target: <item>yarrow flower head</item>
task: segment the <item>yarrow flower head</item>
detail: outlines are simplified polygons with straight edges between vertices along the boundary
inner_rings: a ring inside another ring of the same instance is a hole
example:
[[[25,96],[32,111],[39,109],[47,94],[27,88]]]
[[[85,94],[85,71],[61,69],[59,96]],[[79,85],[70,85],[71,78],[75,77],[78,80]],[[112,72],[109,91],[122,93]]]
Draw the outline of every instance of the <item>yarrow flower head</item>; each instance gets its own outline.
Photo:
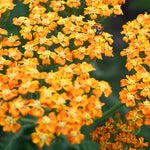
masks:
[[[88,62],[93,61],[95,58],[103,60],[103,56],[113,57],[113,50],[111,46],[113,42],[112,35],[106,32],[101,25],[97,30],[92,27],[98,23],[94,20],[99,14],[99,17],[108,16],[112,14],[123,14],[120,7],[124,2],[124,0],[93,1],[69,0],[53,0],[49,2],[48,0],[24,0],[22,4],[28,4],[29,8],[29,16],[21,16],[17,18],[13,18],[13,24],[20,27],[20,35],[11,34],[9,35],[6,30],[0,28],[0,72],[0,124],[3,128],[3,131],[16,133],[22,126],[25,120],[29,117],[29,121],[35,124],[35,130],[31,134],[32,142],[36,144],[41,149],[45,144],[49,146],[56,137],[64,134],[71,144],[80,143],[84,138],[81,128],[85,125],[90,126],[93,122],[93,118],[102,118],[102,109],[105,103],[100,101],[101,96],[109,97],[112,92],[110,85],[105,81],[100,81],[90,77],[90,72],[96,69]],[[5,8],[0,14],[9,9],[13,9],[14,5],[11,0],[8,5],[3,1],[0,7]],[[140,105],[139,109],[145,113],[144,106]],[[137,64],[141,64],[141,60],[136,60]],[[129,116],[129,120],[133,118]],[[120,145],[119,141],[116,145]],[[110,136],[108,133],[107,138]],[[83,14],[87,16],[79,15]],[[81,13],[80,11],[85,11]]]
[[[143,137],[135,138],[137,137],[133,134],[133,130],[134,132],[138,126],[134,126],[134,129],[132,123],[136,121],[134,119],[133,122],[122,121],[118,112],[113,119],[111,116],[107,122],[106,122],[104,126],[97,127],[94,132],[93,130],[90,134],[90,135],[92,138],[92,140],[97,141],[100,145],[100,149],[103,150],[105,149],[122,150],[126,147],[126,149],[130,150],[135,149],[140,149],[144,150],[143,147],[148,147],[148,142],[143,143],[145,142],[144,141]],[[138,123],[138,119],[140,119],[141,118],[137,118],[136,123]]]
[[[128,21],[126,25],[123,25],[123,30],[121,33],[126,35],[122,38],[125,42],[129,43],[129,47],[120,52],[121,56],[127,56],[127,60],[126,67],[129,71],[134,71],[134,74],[126,76],[126,79],[122,79],[121,81],[121,85],[123,88],[121,92],[120,90],[120,99],[121,103],[125,103],[127,107],[134,107],[126,116],[127,120],[129,120],[133,123],[130,123],[135,127],[140,127],[144,124],[148,125],[150,124],[149,117],[149,101],[150,95],[149,97],[150,89],[149,91],[150,79],[150,75],[148,67],[150,66],[149,56],[150,48],[150,44],[149,40],[150,36],[149,34],[150,30],[149,24],[150,16],[146,13],[144,14],[139,14],[136,19],[132,21]]]

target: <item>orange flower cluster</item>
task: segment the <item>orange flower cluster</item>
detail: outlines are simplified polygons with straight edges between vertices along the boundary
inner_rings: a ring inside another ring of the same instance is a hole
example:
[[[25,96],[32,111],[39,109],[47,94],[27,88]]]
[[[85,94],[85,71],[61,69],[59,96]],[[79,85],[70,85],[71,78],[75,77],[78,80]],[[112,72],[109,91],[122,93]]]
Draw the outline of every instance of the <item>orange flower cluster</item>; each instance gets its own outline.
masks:
[[[149,27],[150,19],[150,15],[149,16],[147,13],[138,15],[136,19],[132,21],[127,22],[127,24],[123,26],[123,30],[121,33],[126,35],[122,38],[125,42],[129,42],[129,47],[125,49],[121,52],[121,56],[127,56],[127,60],[126,67],[128,71],[132,71],[135,73],[134,74],[126,76],[126,79],[122,79],[121,82],[121,86],[124,87],[120,93],[120,97],[121,103],[125,103],[127,107],[135,107],[134,109],[130,111],[127,115],[127,119],[130,120],[134,120],[135,124],[135,125],[139,127],[143,125],[143,121],[146,125],[150,125],[150,100],[149,102],[150,96],[150,74],[149,70],[150,64],[150,41],[149,43],[150,35],[150,25]]]
[[[87,7],[86,9],[85,7],[84,14],[85,15],[89,14],[91,19],[96,19],[98,15],[99,16],[101,17],[105,16],[109,16],[113,14],[118,15],[122,15],[123,13],[121,9],[121,5],[125,3],[125,0],[85,0]]]
[[[85,62],[95,58],[102,59],[102,55],[109,56],[113,56],[111,46],[113,42],[112,37],[109,33],[104,32],[100,35],[95,35],[94,31],[92,27],[96,22],[93,20],[86,20],[84,16],[72,14],[66,17],[57,11],[64,11],[67,6],[74,9],[80,6],[80,0],[73,0],[61,1],[63,0],[51,1],[50,5],[47,0],[24,0],[23,4],[29,4],[29,9],[30,13],[28,17],[22,16],[18,18],[13,18],[13,24],[20,26],[20,34],[24,40],[24,46],[20,41],[19,36],[15,35],[5,36],[8,34],[6,30],[0,29],[0,54],[0,125],[3,126],[3,131],[7,132],[11,131],[15,133],[20,129],[23,124],[23,119],[33,116],[37,119],[32,121],[36,124],[35,132],[31,134],[33,143],[37,144],[40,148],[45,144],[49,145],[53,139],[61,134],[65,135],[71,144],[80,143],[84,136],[80,131],[81,127],[84,125],[91,125],[93,122],[93,118],[102,117],[102,107],[104,104],[98,99],[104,94],[106,98],[112,93],[111,88],[107,82],[103,81],[99,81],[94,78],[90,78],[89,72],[95,70],[92,65]],[[111,1],[112,4],[117,6],[123,3],[121,1]],[[110,5],[110,2],[105,1],[106,5]],[[51,8],[47,9],[48,4]]]
[[[38,5],[32,9],[31,13],[30,13],[29,17],[21,17],[13,19],[13,23],[21,27],[20,33],[23,38],[29,40],[23,47],[25,49],[24,56],[30,58],[37,56],[41,60],[43,65],[50,65],[52,61],[56,64],[63,65],[66,63],[71,63],[74,59],[83,60],[86,58],[91,59],[97,58],[102,60],[102,55],[109,56],[113,56],[112,51],[112,47],[110,46],[113,42],[111,37],[113,36],[108,33],[103,32],[103,34],[99,36],[95,36],[94,29],[93,31],[92,27],[95,23],[95,21],[83,21],[84,16],[79,16],[71,15],[70,17],[64,18],[60,17],[57,12],[51,12],[45,13],[46,9],[42,6]],[[57,28],[62,28],[62,31],[57,32]],[[56,31],[58,35],[54,35]]]
[[[144,150],[143,148],[148,146],[148,142],[144,143],[144,138],[142,137],[137,138],[133,133],[137,134],[135,133],[136,129],[130,121],[130,123],[126,121],[124,123],[120,118],[120,117],[119,113],[117,113],[114,118],[114,120],[111,116],[109,119],[105,124],[105,126],[97,127],[94,132],[93,130],[90,134],[93,140],[97,141],[101,146],[100,149],[103,150],[109,149],[116,150],[122,150],[125,148],[129,150]]]

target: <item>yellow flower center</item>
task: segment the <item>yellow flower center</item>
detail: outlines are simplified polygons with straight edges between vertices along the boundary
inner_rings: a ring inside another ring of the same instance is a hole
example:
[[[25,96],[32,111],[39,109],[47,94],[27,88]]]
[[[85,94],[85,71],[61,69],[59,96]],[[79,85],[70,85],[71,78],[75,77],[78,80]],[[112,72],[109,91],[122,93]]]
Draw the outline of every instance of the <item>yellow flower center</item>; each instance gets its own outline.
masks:
[[[74,72],[73,71],[72,68],[68,66],[69,67],[65,67],[65,72],[70,73]]]
[[[131,64],[134,66],[138,65],[137,64],[136,60],[131,60]]]
[[[40,17],[40,14],[36,13],[37,14],[34,14],[33,18],[36,19],[40,19],[41,15]]]
[[[55,74],[51,72],[49,73],[48,74],[47,78],[51,79],[55,79]]]
[[[35,100],[33,106],[33,108],[41,109],[41,104],[39,100]]]
[[[136,112],[134,112],[133,116],[133,118],[134,116],[133,121],[137,121],[139,117],[138,113]]]
[[[135,80],[131,79],[130,78],[127,82],[129,85],[134,84],[135,84]]]
[[[47,38],[45,37],[41,38],[39,38],[39,42],[41,45],[45,43],[47,40]]]
[[[70,132],[73,137],[77,137],[78,136],[78,132],[76,131],[72,131]]]
[[[12,92],[11,91],[10,89],[4,89],[3,91],[2,89],[2,94],[3,96],[8,95]]]
[[[41,142],[45,143],[49,138],[48,134],[46,133],[42,133],[42,131],[39,135],[39,137],[41,141]]]
[[[13,36],[12,36],[8,38],[8,42],[13,43],[16,41]]]
[[[58,39],[61,41],[63,41],[65,36],[63,35],[65,34],[58,34]]]
[[[53,91],[46,89],[45,89],[42,95],[44,96],[42,97],[48,98],[52,96]]]
[[[64,128],[66,126],[66,122],[65,121],[62,121],[58,122],[58,127],[60,128]]]
[[[51,120],[48,116],[44,116],[42,122],[42,123],[46,124],[50,124]]]
[[[92,83],[91,79],[87,79],[86,82],[89,86],[92,86]]]
[[[76,110],[72,109],[68,111],[68,115],[74,118],[77,117]]]
[[[130,94],[132,93],[127,93],[127,100],[133,100],[134,99],[134,95]]]
[[[0,64],[3,65],[4,64],[6,60],[2,57],[0,57]]]
[[[64,58],[66,58],[66,54],[65,51],[60,51],[62,52],[59,52],[58,56]]]
[[[83,120],[87,120],[91,118],[90,114],[88,112],[84,112],[83,116]]]
[[[78,48],[79,52],[84,53],[85,53],[85,47],[82,47]]]
[[[10,125],[11,124],[15,124],[16,122],[16,121],[13,117],[9,116],[8,115],[5,121],[6,124]]]
[[[102,83],[99,83],[100,91],[104,92],[106,88],[106,85]]]
[[[63,86],[67,85],[68,81],[67,83],[66,79],[61,79],[60,82],[61,87],[63,87]]]
[[[18,54],[17,53],[16,51],[12,51],[12,49],[9,53],[9,56],[12,57]]]
[[[82,96],[76,96],[78,97],[74,97],[73,100],[77,102],[81,102],[82,100]]]
[[[25,45],[25,50],[29,51],[33,51],[34,49],[33,50],[33,45],[27,45],[26,47]]]
[[[23,31],[26,33],[32,32],[30,31],[32,30],[28,27],[26,27],[26,29],[25,27]]]
[[[147,93],[149,93],[150,91],[150,87],[145,87],[143,90]]]
[[[24,105],[24,103],[22,102],[17,101],[19,102],[14,102],[14,104],[17,109],[21,109]]]
[[[12,80],[16,77],[17,73],[15,72],[11,73],[9,73],[8,76],[10,80]]]
[[[143,79],[144,78],[148,78],[150,75],[150,73],[146,72],[147,73],[141,73]]]
[[[44,56],[46,57],[44,58],[49,58],[51,53],[51,51],[47,50],[41,54]]]
[[[59,97],[56,101],[56,103],[55,101],[56,105],[60,105],[65,103],[66,102],[64,98],[63,97]]]
[[[96,101],[95,104],[95,109],[100,110],[101,110],[102,106],[99,104],[100,103]]]
[[[144,103],[143,101],[144,107],[145,108],[150,108],[150,103],[147,99]]]
[[[26,81],[28,82],[23,83],[21,86],[26,89],[28,89],[31,85],[31,81]]]

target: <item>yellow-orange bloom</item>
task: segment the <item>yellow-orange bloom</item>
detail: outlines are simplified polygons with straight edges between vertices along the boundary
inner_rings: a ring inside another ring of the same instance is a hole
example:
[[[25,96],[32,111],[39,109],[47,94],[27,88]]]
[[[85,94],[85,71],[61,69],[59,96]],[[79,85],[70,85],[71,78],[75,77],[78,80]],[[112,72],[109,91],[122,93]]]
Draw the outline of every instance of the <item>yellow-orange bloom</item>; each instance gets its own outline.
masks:
[[[18,123],[17,122],[17,121],[21,116],[14,117],[7,115],[4,114],[0,116],[0,125],[3,126],[3,130],[4,132],[8,132],[13,131],[11,132],[16,133],[21,127],[22,126]]]

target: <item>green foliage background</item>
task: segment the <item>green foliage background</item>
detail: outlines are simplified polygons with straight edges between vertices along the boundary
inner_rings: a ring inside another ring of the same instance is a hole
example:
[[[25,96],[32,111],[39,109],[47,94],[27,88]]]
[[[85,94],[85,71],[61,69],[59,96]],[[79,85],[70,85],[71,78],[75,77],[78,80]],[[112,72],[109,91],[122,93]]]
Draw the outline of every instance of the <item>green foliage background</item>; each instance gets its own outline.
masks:
[[[126,74],[129,74],[125,67],[126,59],[125,57],[121,58],[120,53],[121,49],[114,44],[114,53],[113,51],[114,56],[113,58],[107,57],[103,57],[103,60],[98,60],[93,64],[96,69],[97,70],[90,75],[92,76],[99,80],[104,80],[109,82],[112,88],[113,93],[112,94],[109,98],[105,99],[103,96],[101,99],[101,101],[106,103],[104,107],[103,112],[104,112],[109,109],[116,104],[120,102],[119,99],[119,91],[121,90],[120,85],[120,80],[125,77]],[[36,145],[31,142],[31,138],[30,135],[35,127],[32,125],[24,125],[20,131],[16,134],[10,133],[5,133],[3,132],[1,126],[0,129],[0,150],[39,150]],[[99,122],[89,127],[85,127],[82,131],[85,135],[85,140],[82,141],[80,145],[76,144],[74,145],[70,145],[68,141],[67,141],[63,135],[59,137],[53,141],[50,147],[44,146],[45,147],[41,150],[99,150],[99,146],[96,142],[92,141],[89,135],[89,132],[93,130],[98,126],[103,125],[108,118],[106,118],[100,122]],[[16,5],[15,9],[10,12],[10,15],[6,23],[5,28],[9,33],[18,34],[19,34],[19,27],[12,24],[12,18],[22,16],[28,16],[29,12],[28,11],[28,5],[22,5],[22,3],[17,0],[13,1]],[[149,11],[150,9],[150,0],[133,0],[132,3],[131,2],[131,0],[126,0],[126,4],[130,1],[131,5],[128,5],[128,7],[124,7],[124,10],[127,10],[132,9],[139,12]],[[139,137],[142,136],[145,138],[145,142],[150,142],[150,137],[149,133],[150,129],[150,126],[143,126],[138,134]],[[102,23],[106,32],[112,31],[112,35],[114,33],[111,22],[112,17],[104,20]],[[119,110],[120,113],[123,118],[124,114],[129,110],[125,107],[123,107]],[[117,17],[113,17],[114,20],[119,21]],[[150,149],[150,145],[147,149],[148,150]],[[133,20],[130,17],[129,20]],[[119,38],[122,38],[121,34]],[[115,34],[114,37],[115,39]]]

